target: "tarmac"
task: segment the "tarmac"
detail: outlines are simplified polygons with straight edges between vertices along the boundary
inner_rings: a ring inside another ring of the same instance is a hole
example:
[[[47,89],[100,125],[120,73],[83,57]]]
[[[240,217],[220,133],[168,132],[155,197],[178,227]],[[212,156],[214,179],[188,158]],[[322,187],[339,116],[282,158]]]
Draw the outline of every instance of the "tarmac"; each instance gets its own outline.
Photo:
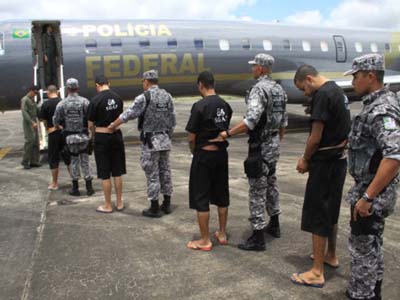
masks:
[[[292,273],[310,269],[311,235],[300,230],[302,204],[307,176],[296,172],[296,162],[303,152],[308,133],[308,121],[300,105],[288,105],[290,127],[281,146],[281,156],[277,169],[282,212],[281,223],[282,236],[279,240],[266,235],[268,249],[264,252],[248,252],[237,249],[237,244],[251,234],[248,218],[248,183],[243,171],[243,161],[246,157],[247,141],[245,136],[231,139],[229,150],[230,193],[231,199],[228,222],[229,246],[220,246],[213,240],[214,247],[211,252],[193,251],[185,248],[188,241],[199,236],[195,212],[188,208],[188,182],[191,159],[184,129],[194,98],[176,100],[177,120],[178,124],[174,137],[171,163],[174,187],[172,213],[159,219],[147,219],[140,212],[147,207],[145,176],[139,165],[140,152],[135,120],[122,126],[126,142],[127,173],[124,177],[123,198],[127,207],[126,211],[109,214],[96,213],[94,209],[104,201],[100,180],[94,179],[95,196],[74,197],[67,195],[71,185],[65,165],[60,166],[60,190],[47,191],[50,175],[48,165],[25,171],[20,164],[23,144],[22,117],[19,111],[5,112],[0,118],[0,299],[141,299],[183,299],[187,300],[218,299],[314,300],[319,299],[334,300],[343,299],[349,276],[349,253],[347,247],[349,232],[349,207],[344,198],[352,183],[350,175],[346,180],[340,217],[337,249],[340,261],[339,269],[325,268],[326,285],[321,289],[297,286],[288,280]],[[387,219],[384,237],[385,273],[383,288],[383,300],[400,300],[400,290],[397,277],[400,270],[400,234],[400,214],[398,209]],[[241,120],[245,109],[242,99],[228,98],[234,110],[233,124]],[[217,230],[217,209],[211,207],[210,232]],[[351,106],[353,113],[361,107],[358,103]],[[95,173],[95,164],[93,156],[90,162]]]

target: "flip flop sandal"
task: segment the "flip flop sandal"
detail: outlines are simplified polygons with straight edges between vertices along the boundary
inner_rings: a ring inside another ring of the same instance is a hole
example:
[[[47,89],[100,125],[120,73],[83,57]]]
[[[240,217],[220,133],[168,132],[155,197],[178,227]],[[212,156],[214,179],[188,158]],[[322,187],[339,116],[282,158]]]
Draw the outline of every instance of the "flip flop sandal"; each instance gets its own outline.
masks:
[[[323,288],[324,287],[324,283],[309,283],[307,282],[302,278],[300,273],[294,273],[290,278],[291,282],[297,285],[299,285],[307,287],[319,288]]]
[[[101,213],[107,213],[105,214],[113,213],[113,210],[109,211],[106,210],[102,207],[104,206],[99,206],[96,210],[96,212]]]
[[[228,245],[228,242],[227,235],[225,239],[222,239],[218,238],[217,232],[214,233],[214,235],[217,240],[220,246],[221,245]]]
[[[212,244],[209,246],[200,246],[193,241],[189,241],[191,242],[188,242],[187,247],[188,248],[192,250],[209,251],[213,250],[212,249]]]

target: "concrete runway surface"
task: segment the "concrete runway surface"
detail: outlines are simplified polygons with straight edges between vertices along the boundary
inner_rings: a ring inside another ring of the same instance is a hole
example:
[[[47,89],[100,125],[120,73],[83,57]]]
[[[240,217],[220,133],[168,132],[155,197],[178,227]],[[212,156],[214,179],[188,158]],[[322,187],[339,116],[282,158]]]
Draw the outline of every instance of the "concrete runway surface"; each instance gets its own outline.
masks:
[[[278,166],[278,174],[282,211],[281,220],[282,238],[276,239],[267,236],[267,251],[259,253],[240,251],[236,245],[251,233],[248,219],[248,184],[243,172],[243,161],[246,155],[247,145],[246,137],[232,139],[229,149],[230,165],[230,188],[231,202],[228,221],[229,246],[218,246],[215,240],[212,252],[192,251],[186,248],[186,242],[199,235],[194,211],[188,209],[188,180],[191,157],[186,142],[184,129],[193,102],[196,98],[176,101],[178,124],[174,139],[171,161],[174,187],[173,201],[173,213],[158,219],[146,219],[140,212],[147,207],[145,177],[139,165],[139,146],[137,140],[136,121],[124,125],[123,130],[126,140],[127,175],[123,176],[124,184],[123,198],[128,208],[123,213],[115,212],[109,215],[96,213],[95,208],[103,202],[100,180],[94,179],[95,196],[69,197],[70,180],[64,165],[60,168],[60,191],[47,191],[50,175],[47,165],[31,170],[24,170],[20,164],[23,139],[20,111],[6,112],[0,118],[0,299],[183,299],[187,300],[208,299],[253,299],[280,300],[297,299],[308,300],[323,299],[330,300],[345,299],[344,294],[349,276],[349,254],[347,248],[349,232],[349,207],[344,198],[352,182],[349,175],[346,180],[339,224],[338,251],[341,266],[337,270],[325,269],[326,284],[323,290],[297,286],[289,281],[290,274],[310,269],[311,235],[299,230],[304,191],[307,176],[297,173],[295,169],[298,157],[302,154],[307,136],[307,118],[303,116],[303,107],[289,104],[290,128],[281,146],[281,156]],[[383,289],[384,300],[399,300],[400,296],[398,277],[400,269],[400,215],[398,210],[387,219],[384,237],[384,251],[386,267]],[[230,98],[234,113],[233,123],[240,121],[244,112],[243,100]],[[211,208],[210,232],[217,230],[216,209]],[[361,105],[353,104],[352,111],[357,111]],[[91,165],[95,171],[94,157],[91,157]]]

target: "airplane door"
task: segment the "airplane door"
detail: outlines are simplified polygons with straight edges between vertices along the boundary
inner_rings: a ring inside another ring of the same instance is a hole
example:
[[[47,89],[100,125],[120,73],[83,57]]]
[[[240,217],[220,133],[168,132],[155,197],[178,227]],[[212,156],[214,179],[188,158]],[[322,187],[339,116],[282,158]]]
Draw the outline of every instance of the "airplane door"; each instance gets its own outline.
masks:
[[[345,41],[343,37],[343,36],[342,36],[337,35],[333,36],[335,44],[336,52],[336,61],[339,63],[346,62],[347,60],[347,53]]]

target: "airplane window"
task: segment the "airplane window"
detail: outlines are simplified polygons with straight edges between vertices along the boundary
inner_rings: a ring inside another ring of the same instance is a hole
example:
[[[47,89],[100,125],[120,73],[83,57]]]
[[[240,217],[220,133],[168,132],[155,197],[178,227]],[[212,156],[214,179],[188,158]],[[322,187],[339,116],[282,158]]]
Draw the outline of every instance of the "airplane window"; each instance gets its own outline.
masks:
[[[230,49],[230,45],[228,40],[220,40],[219,42],[220,50],[223,51],[228,51]]]
[[[283,49],[286,50],[290,51],[292,50],[290,41],[288,40],[283,40]]]
[[[375,43],[371,43],[370,48],[371,46],[371,51],[374,52],[378,52],[378,45]]]
[[[264,50],[269,51],[273,50],[272,49],[272,42],[269,40],[264,40],[263,43]]]
[[[362,52],[363,50],[362,44],[359,42],[355,42],[355,46],[356,52]]]
[[[324,52],[328,52],[329,48],[328,43],[324,41],[321,41],[320,43],[321,51]]]
[[[85,44],[86,48],[96,48],[97,46],[97,41],[93,39],[89,39],[85,41]]]
[[[337,45],[337,51],[340,52],[344,52],[344,47],[342,42],[340,41],[336,41]]]
[[[139,42],[139,46],[145,48],[151,47],[150,46],[150,41],[148,40],[140,40]]]
[[[171,48],[177,48],[177,40],[175,39],[168,39],[167,42],[168,47]]]
[[[85,52],[87,53],[91,53],[96,52],[97,46],[97,41],[94,39],[87,39],[85,42],[85,49],[86,47]]]
[[[5,51],[4,50],[4,34],[0,32],[0,55],[4,55]]]
[[[303,50],[307,52],[311,51],[311,44],[307,41],[302,41]]]
[[[243,39],[242,41],[242,45],[243,49],[250,50],[251,48],[250,40],[248,39]]]
[[[385,43],[385,49],[387,52],[391,52],[391,47],[389,43]]]
[[[194,43],[195,49],[202,50],[204,47],[204,43],[202,39],[194,39]]]
[[[122,43],[121,39],[111,39],[111,46],[114,47],[122,47]]]

